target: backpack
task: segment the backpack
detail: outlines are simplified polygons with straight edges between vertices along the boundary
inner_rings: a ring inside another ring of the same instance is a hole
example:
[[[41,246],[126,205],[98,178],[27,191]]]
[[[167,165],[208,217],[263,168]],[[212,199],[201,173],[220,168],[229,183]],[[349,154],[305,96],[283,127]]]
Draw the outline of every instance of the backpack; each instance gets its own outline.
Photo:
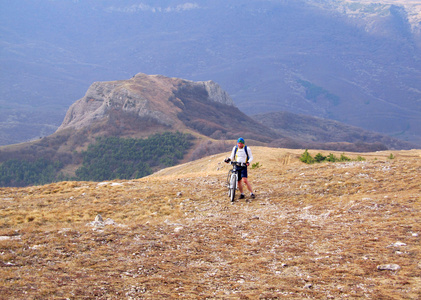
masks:
[[[247,163],[249,159],[248,150],[247,152],[247,147],[246,145],[244,147],[247,158],[246,161]],[[234,154],[234,160],[238,149],[238,148],[237,144],[235,147]]]

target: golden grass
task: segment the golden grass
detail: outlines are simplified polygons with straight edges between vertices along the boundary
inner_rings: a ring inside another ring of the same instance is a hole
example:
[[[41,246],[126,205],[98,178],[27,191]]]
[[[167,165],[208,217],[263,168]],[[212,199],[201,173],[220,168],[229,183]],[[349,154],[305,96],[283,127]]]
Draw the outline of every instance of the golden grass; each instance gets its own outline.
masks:
[[[0,299],[163,299],[358,299],[419,299],[421,295],[421,177],[421,150],[392,152],[396,159],[388,159],[391,151],[359,154],[344,153],[350,157],[364,156],[367,160],[363,162],[329,163],[306,165],[297,160],[304,150],[272,149],[253,146],[255,159],[262,167],[248,171],[258,198],[250,202],[240,201],[230,205],[224,183],[229,166],[221,162],[228,153],[212,156],[171,168],[139,180],[102,182],[63,182],[36,187],[0,189]],[[397,271],[378,271],[377,265],[394,263],[402,267]],[[104,223],[93,223],[97,214],[103,215]]]

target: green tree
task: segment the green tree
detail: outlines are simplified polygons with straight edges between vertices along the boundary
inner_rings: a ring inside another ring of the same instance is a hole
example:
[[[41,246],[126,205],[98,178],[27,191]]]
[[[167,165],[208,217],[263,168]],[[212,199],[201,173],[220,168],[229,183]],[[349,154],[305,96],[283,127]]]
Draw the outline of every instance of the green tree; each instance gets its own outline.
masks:
[[[313,157],[309,154],[308,149],[306,149],[304,153],[300,156],[300,160],[305,163],[310,164],[314,163],[315,161]]]
[[[331,153],[327,156],[326,161],[332,162],[334,162],[338,161],[338,159],[334,154]]]
[[[340,161],[343,161],[341,162],[346,161],[351,161],[351,159],[343,154],[341,154]]]
[[[315,158],[314,156],[315,161],[319,163],[324,161],[327,157],[322,155],[323,154],[320,153],[316,154]]]
[[[54,162],[44,158],[39,158],[39,159],[32,161],[14,159],[3,162],[0,166],[0,186],[14,186],[18,187],[30,185],[40,185],[56,181],[56,177],[59,171],[63,166],[63,164],[59,162]]]
[[[121,138],[116,137],[98,138],[95,143],[90,145],[86,151],[82,153],[83,157],[83,164],[76,172],[77,179],[82,180],[92,180],[99,181],[117,179],[131,179],[144,177],[152,173],[154,168],[167,167],[177,164],[184,156],[186,152],[191,146],[193,137],[189,134],[166,132],[161,134],[155,134],[145,139]]]

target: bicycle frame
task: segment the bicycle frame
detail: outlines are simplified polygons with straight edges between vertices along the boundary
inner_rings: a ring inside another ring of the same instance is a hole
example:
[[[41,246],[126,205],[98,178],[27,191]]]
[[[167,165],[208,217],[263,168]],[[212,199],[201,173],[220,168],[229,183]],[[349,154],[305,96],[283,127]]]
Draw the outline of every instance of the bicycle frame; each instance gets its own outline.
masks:
[[[245,164],[244,163],[240,163],[235,161],[231,161],[231,165],[234,167],[228,173],[227,183],[228,187],[228,195],[230,198],[232,203],[233,202],[234,202],[235,193],[237,188],[238,182],[238,167],[245,166]]]

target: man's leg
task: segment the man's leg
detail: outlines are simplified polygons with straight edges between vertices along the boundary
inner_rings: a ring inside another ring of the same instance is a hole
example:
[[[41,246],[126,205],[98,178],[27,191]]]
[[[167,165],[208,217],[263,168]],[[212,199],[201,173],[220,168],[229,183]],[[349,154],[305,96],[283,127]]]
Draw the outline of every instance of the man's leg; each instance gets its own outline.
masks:
[[[243,178],[239,180],[238,183],[238,187],[241,194],[243,194]]]
[[[253,193],[252,187],[247,178],[248,177],[243,177],[242,180],[246,184],[247,188],[251,194],[252,193]],[[242,188],[241,187],[240,192],[242,192]]]

